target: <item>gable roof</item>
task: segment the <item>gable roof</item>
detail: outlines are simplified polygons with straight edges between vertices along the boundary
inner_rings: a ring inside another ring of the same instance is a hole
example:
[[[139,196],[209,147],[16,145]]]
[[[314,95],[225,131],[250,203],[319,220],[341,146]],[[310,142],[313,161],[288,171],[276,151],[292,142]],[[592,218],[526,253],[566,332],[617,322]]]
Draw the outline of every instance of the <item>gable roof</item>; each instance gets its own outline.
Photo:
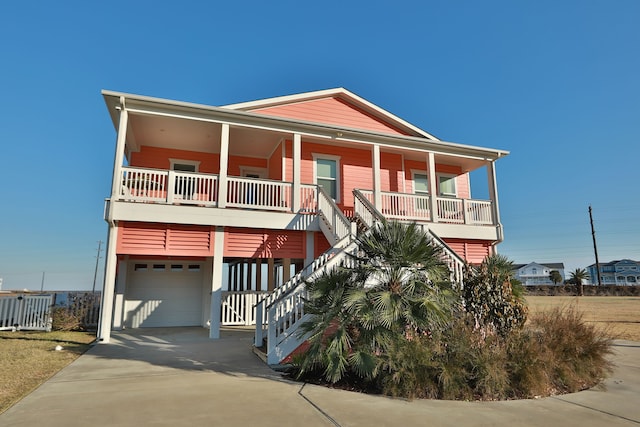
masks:
[[[384,133],[423,137],[435,141],[440,141],[436,137],[353,93],[344,88],[330,89],[277,97],[221,106],[223,108],[257,113],[271,116],[318,122],[318,117],[322,117],[322,123],[369,130]]]
[[[564,269],[564,264],[562,263],[544,263],[530,262],[532,263],[524,264],[513,264],[513,270],[515,270],[532,265],[538,265],[550,268],[551,269]]]

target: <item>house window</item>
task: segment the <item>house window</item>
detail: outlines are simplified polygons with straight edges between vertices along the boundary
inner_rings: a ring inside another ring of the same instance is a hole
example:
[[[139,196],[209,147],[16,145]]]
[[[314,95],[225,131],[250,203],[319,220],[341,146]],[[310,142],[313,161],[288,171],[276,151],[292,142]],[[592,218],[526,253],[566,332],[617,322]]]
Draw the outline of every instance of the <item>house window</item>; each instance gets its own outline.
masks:
[[[181,264],[172,264],[170,268],[172,272],[178,272],[183,270],[183,265]]]
[[[165,271],[165,264],[153,264],[153,271]]]
[[[439,189],[439,194],[442,196],[457,197],[456,184],[456,177],[451,175],[438,175]]]
[[[532,274],[535,275],[537,274],[537,268],[532,268]]]
[[[339,189],[340,187],[339,174],[338,175],[339,167],[339,158],[335,157],[325,156],[322,157],[314,155],[315,177],[315,181],[317,185],[322,186],[324,191],[332,198],[336,201],[339,201],[340,197]]]
[[[200,162],[198,161],[187,160],[175,159],[169,159],[170,161],[171,170],[177,171],[188,172],[198,172]]]
[[[414,193],[417,194],[426,195],[429,193],[428,182],[428,177],[426,173],[413,172]]]
[[[147,271],[147,264],[140,264],[136,263],[134,267],[134,271]]]
[[[188,265],[188,271],[191,272],[199,272],[200,270],[200,265],[196,264],[192,264]]]

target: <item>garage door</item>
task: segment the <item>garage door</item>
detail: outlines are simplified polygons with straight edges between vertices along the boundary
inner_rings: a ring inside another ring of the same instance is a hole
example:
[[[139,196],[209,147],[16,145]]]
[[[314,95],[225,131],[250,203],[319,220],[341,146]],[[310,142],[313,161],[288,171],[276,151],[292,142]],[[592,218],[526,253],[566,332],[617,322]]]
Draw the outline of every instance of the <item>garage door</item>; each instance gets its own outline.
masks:
[[[203,280],[202,265],[195,263],[184,263],[132,262],[129,266],[128,282],[126,288],[125,316],[125,325],[132,328],[150,327],[200,326],[202,322],[202,292]]]

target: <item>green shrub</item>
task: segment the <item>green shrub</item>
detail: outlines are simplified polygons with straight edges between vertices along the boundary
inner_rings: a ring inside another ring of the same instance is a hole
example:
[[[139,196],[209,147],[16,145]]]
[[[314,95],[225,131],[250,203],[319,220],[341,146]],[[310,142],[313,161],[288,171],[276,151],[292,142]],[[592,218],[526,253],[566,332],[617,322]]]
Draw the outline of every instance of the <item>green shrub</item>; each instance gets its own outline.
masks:
[[[505,336],[515,329],[520,329],[526,321],[528,311],[524,301],[524,290],[519,282],[511,280],[512,263],[506,257],[499,255],[494,255],[486,258],[479,266],[467,266],[464,281],[464,285],[461,291],[464,310],[473,317],[475,327],[484,329],[487,334],[496,333]]]

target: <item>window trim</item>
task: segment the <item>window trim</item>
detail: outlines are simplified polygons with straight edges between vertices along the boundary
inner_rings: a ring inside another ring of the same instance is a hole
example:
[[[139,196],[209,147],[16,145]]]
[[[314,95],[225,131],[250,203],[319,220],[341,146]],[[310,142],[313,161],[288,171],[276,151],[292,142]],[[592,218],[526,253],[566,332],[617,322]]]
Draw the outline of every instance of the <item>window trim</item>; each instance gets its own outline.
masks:
[[[313,182],[318,186],[317,179],[317,160],[328,160],[336,162],[336,195],[335,202],[340,204],[341,198],[341,173],[340,161],[341,157],[333,155],[318,153],[312,153],[313,163]]]

